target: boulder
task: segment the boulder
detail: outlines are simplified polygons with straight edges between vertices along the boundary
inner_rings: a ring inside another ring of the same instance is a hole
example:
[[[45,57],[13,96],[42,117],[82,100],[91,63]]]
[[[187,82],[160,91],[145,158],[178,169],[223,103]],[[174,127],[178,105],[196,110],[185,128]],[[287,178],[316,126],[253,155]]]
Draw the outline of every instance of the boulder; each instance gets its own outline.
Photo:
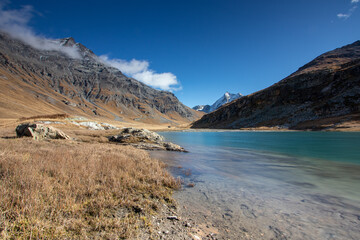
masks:
[[[164,142],[164,138],[158,134],[154,132],[150,131],[146,129],[129,128],[125,128],[121,130],[121,131],[118,135],[112,136],[108,139],[111,141],[122,143],[141,142],[152,142],[157,143]]]
[[[178,145],[170,142],[165,142],[163,137],[156,133],[146,129],[128,128],[124,128],[118,135],[110,136],[108,137],[109,141],[119,143],[125,145],[131,145],[137,148],[148,150],[162,150],[173,151],[186,152],[186,150]]]
[[[25,123],[18,125],[16,128],[16,133],[17,137],[32,137],[32,138],[37,140],[48,139],[71,139],[71,137],[70,137],[63,132],[62,131],[50,126],[45,126],[44,124],[32,123]]]
[[[163,145],[167,151],[173,151],[186,152],[186,150],[180,146],[176,144],[169,142],[165,142],[161,145]]]

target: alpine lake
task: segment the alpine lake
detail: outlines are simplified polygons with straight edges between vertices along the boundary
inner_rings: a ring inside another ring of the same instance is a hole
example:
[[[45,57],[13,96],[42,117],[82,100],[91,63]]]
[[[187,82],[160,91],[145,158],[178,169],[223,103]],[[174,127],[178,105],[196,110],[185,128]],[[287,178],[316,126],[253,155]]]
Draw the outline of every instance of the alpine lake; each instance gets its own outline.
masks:
[[[360,239],[360,132],[278,132],[244,131],[185,131],[183,132],[159,132],[167,140],[180,145],[190,152],[186,153],[153,151],[150,155],[165,162],[174,176],[182,178],[183,188],[174,194],[180,206],[184,206],[183,213],[186,217],[192,219],[213,234],[218,239]]]

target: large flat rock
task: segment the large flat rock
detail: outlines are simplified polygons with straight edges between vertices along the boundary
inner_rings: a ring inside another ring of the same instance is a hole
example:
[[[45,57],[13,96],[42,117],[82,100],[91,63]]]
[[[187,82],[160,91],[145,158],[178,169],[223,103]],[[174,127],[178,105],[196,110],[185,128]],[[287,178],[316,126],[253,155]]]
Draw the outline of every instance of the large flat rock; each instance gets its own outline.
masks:
[[[148,150],[162,150],[171,151],[186,152],[186,150],[180,146],[170,142],[165,142],[163,137],[156,133],[146,129],[130,128],[123,128],[119,134],[108,137],[109,141],[119,143],[125,145],[129,145],[133,146],[137,148]]]
[[[32,137],[32,138],[37,140],[48,139],[71,139],[71,137],[70,137],[60,130],[55,128],[51,126],[45,126],[44,124],[32,123],[22,123],[16,127],[16,133],[17,137]]]

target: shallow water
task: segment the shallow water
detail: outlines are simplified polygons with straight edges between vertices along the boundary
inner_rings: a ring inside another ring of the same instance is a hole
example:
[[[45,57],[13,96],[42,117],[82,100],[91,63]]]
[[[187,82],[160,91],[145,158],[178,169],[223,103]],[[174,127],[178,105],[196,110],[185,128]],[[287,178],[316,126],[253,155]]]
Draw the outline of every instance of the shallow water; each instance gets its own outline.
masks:
[[[178,201],[187,208],[186,214],[198,222],[205,222],[204,228],[217,234],[218,239],[360,239],[360,133],[322,132],[161,132],[166,139],[185,147],[190,153],[152,152],[153,156],[168,163],[173,174],[182,177],[185,182],[184,188],[175,195]],[[194,188],[186,187],[189,182],[196,184]]]

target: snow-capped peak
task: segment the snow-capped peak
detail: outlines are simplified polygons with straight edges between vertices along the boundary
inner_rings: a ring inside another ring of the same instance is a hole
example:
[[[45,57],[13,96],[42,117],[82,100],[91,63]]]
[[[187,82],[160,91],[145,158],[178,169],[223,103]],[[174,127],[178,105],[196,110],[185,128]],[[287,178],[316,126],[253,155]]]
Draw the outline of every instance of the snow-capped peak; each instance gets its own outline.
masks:
[[[228,92],[224,92],[226,93],[213,104],[211,106],[209,105],[199,105],[192,108],[198,111],[202,111],[208,113],[216,110],[222,106],[223,105],[230,102],[243,96],[241,93],[233,94]]]

